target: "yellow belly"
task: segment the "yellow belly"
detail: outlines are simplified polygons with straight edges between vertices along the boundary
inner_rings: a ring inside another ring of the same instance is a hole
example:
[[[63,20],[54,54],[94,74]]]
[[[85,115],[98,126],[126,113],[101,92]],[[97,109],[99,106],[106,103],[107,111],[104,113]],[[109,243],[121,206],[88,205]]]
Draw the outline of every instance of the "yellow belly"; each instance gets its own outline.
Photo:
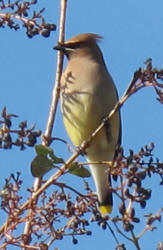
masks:
[[[62,106],[63,118],[64,124],[70,138],[74,144],[75,146],[79,146],[84,140],[88,139],[88,138],[94,130],[99,124],[101,119],[97,116],[92,103],[93,101],[90,95],[86,93],[82,94],[80,93],[76,93],[72,95],[67,97],[66,99],[62,100]]]
[[[106,106],[103,110],[100,104],[94,102],[94,99],[91,94],[85,93],[71,93],[70,97],[67,94],[66,98],[62,99],[62,108],[64,124],[68,134],[70,138],[75,146],[80,146],[82,142],[88,139],[94,131],[100,124],[105,116],[109,113],[109,108],[106,113]],[[87,150],[88,156],[94,160],[110,160],[109,152],[114,152],[117,142],[119,134],[119,115],[117,112],[112,118],[109,122],[109,137],[107,134],[106,128],[103,128],[96,137],[91,144],[91,146]]]

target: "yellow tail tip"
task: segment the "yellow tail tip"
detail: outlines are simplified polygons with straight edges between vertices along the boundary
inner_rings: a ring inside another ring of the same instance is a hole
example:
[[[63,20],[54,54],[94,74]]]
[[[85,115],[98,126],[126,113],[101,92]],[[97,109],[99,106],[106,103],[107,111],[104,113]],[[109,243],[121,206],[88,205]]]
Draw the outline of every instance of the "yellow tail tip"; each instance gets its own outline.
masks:
[[[99,210],[102,215],[104,215],[112,212],[112,206],[110,205],[104,205],[106,206],[103,205],[101,206],[99,206]]]

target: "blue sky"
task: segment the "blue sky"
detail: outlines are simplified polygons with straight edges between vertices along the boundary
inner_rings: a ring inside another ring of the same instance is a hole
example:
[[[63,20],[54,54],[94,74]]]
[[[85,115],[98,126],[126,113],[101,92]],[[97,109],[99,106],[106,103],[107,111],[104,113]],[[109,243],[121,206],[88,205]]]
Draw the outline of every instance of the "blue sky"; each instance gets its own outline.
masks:
[[[163,0],[128,0],[124,1],[118,0],[103,0],[99,1],[89,0],[77,0],[68,2],[66,32],[66,37],[69,38],[79,33],[92,32],[102,35],[104,39],[100,44],[108,68],[116,84],[120,97],[130,81],[135,70],[144,66],[143,62],[150,56],[153,60],[154,67],[163,68],[162,52],[163,50],[163,36],[162,32],[163,22]],[[55,72],[56,62],[56,53],[52,48],[57,43],[58,31],[52,33],[50,38],[36,37],[32,39],[27,38],[23,29],[16,32],[8,28],[0,29],[1,58],[0,65],[1,76],[0,111],[5,105],[10,113],[14,113],[20,116],[13,123],[15,127],[21,120],[27,120],[29,125],[35,123],[37,128],[44,131],[46,125],[51,97]],[[135,152],[142,146],[151,142],[156,143],[155,155],[163,160],[162,152],[163,146],[163,121],[162,117],[163,111],[163,106],[156,100],[156,96],[152,88],[145,88],[130,98],[122,108],[122,144],[126,154],[131,147]],[[20,171],[24,180],[23,187],[24,192],[33,182],[29,167],[31,161],[34,156],[34,149],[29,149],[21,152],[17,149],[5,151],[1,149],[1,181],[0,188],[3,187],[4,179],[12,172]],[[91,225],[91,229],[93,233],[92,236],[79,237],[79,244],[74,246],[69,238],[56,242],[55,246],[62,250],[67,250],[67,244],[73,250],[86,250],[90,249],[99,250],[110,250],[114,249],[114,241],[108,230],[104,231],[95,225]],[[45,16],[48,22],[52,22],[58,25],[59,19],[59,1],[41,0],[37,8],[46,7]],[[150,209],[146,208],[147,212],[157,212],[162,204],[162,197],[160,194],[160,188],[155,183],[159,184],[157,178],[150,179],[146,186],[154,187],[153,197],[150,203]],[[158,242],[162,240],[161,224],[157,224],[161,229],[153,233],[148,232],[143,238],[140,244],[143,250],[146,249],[155,249]],[[54,128],[53,135],[59,137],[69,140],[63,126],[60,111],[58,110],[56,122]],[[64,154],[65,160],[70,155],[61,143],[54,143],[54,151],[59,155]],[[121,243],[125,241],[127,249],[135,249],[132,245],[120,238]],[[70,176],[67,181],[76,183],[80,180]]]

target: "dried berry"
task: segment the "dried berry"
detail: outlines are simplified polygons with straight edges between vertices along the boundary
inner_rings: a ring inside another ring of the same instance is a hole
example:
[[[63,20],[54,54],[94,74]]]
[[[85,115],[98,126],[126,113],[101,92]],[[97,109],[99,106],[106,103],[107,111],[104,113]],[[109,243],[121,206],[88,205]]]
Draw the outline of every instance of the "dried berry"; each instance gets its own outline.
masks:
[[[78,240],[77,239],[73,237],[73,241],[72,239],[73,244],[77,244],[78,242]]]
[[[146,207],[146,201],[141,201],[140,204],[141,207],[144,208]]]

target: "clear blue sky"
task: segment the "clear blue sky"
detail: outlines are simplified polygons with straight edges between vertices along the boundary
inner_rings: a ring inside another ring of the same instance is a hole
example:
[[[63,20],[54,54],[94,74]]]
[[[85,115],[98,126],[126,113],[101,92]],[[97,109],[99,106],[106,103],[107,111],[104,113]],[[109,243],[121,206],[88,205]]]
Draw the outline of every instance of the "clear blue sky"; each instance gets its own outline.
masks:
[[[108,68],[112,75],[118,89],[119,95],[121,96],[133,75],[134,71],[143,65],[143,63],[147,58],[152,57],[154,67],[163,68],[163,62],[162,58],[163,52],[163,0],[128,0],[124,1],[120,0],[103,0],[99,1],[89,0],[76,0],[74,1],[68,1],[66,36],[68,38],[77,34],[87,32],[92,32],[102,35],[104,38],[100,45]],[[36,37],[32,39],[27,38],[23,29],[16,32],[8,28],[0,29],[0,52],[1,56],[0,65],[1,76],[0,107],[0,111],[5,105],[10,112],[19,115],[19,119],[14,119],[14,126],[22,120],[28,120],[29,125],[35,123],[37,128],[44,131],[48,114],[55,72],[56,62],[56,53],[52,48],[57,42],[58,32],[53,32],[50,38]],[[155,142],[156,146],[155,155],[163,160],[162,152],[163,148],[163,106],[156,101],[156,97],[152,88],[146,88],[129,99],[122,109],[122,135],[123,146],[126,153],[131,147],[135,152],[142,146],[151,142]],[[29,183],[33,184],[33,178],[31,177],[29,165],[34,155],[34,149],[29,149],[21,152],[17,149],[5,151],[1,149],[1,181],[0,188],[3,187],[4,180],[10,173],[20,171],[24,180],[23,186],[23,190],[29,187]],[[91,237],[87,236],[79,237],[79,244],[74,246],[69,237],[54,244],[61,250],[74,249],[83,250],[110,250],[114,249],[114,241],[108,230],[104,231],[95,225],[90,226],[93,233]],[[49,22],[52,22],[58,25],[58,21],[59,1],[41,0],[38,6],[41,8],[46,7],[45,16]],[[158,224],[160,230],[152,233],[148,232],[143,238],[140,244],[143,250],[148,249],[155,249],[158,242],[162,240],[162,225]],[[148,180],[147,187],[154,187],[153,197],[150,203],[151,210],[147,207],[145,213],[157,212],[162,204],[162,196],[160,190],[154,182],[158,183],[157,179]],[[54,130],[53,135],[69,140],[63,126],[59,110]],[[59,143],[55,143],[54,148],[58,155],[64,154],[65,160],[69,155],[65,147]],[[127,249],[135,249],[132,245],[120,238],[120,243],[125,242]],[[76,183],[80,180],[70,176],[67,180]],[[1,217],[0,221],[4,219]]]

